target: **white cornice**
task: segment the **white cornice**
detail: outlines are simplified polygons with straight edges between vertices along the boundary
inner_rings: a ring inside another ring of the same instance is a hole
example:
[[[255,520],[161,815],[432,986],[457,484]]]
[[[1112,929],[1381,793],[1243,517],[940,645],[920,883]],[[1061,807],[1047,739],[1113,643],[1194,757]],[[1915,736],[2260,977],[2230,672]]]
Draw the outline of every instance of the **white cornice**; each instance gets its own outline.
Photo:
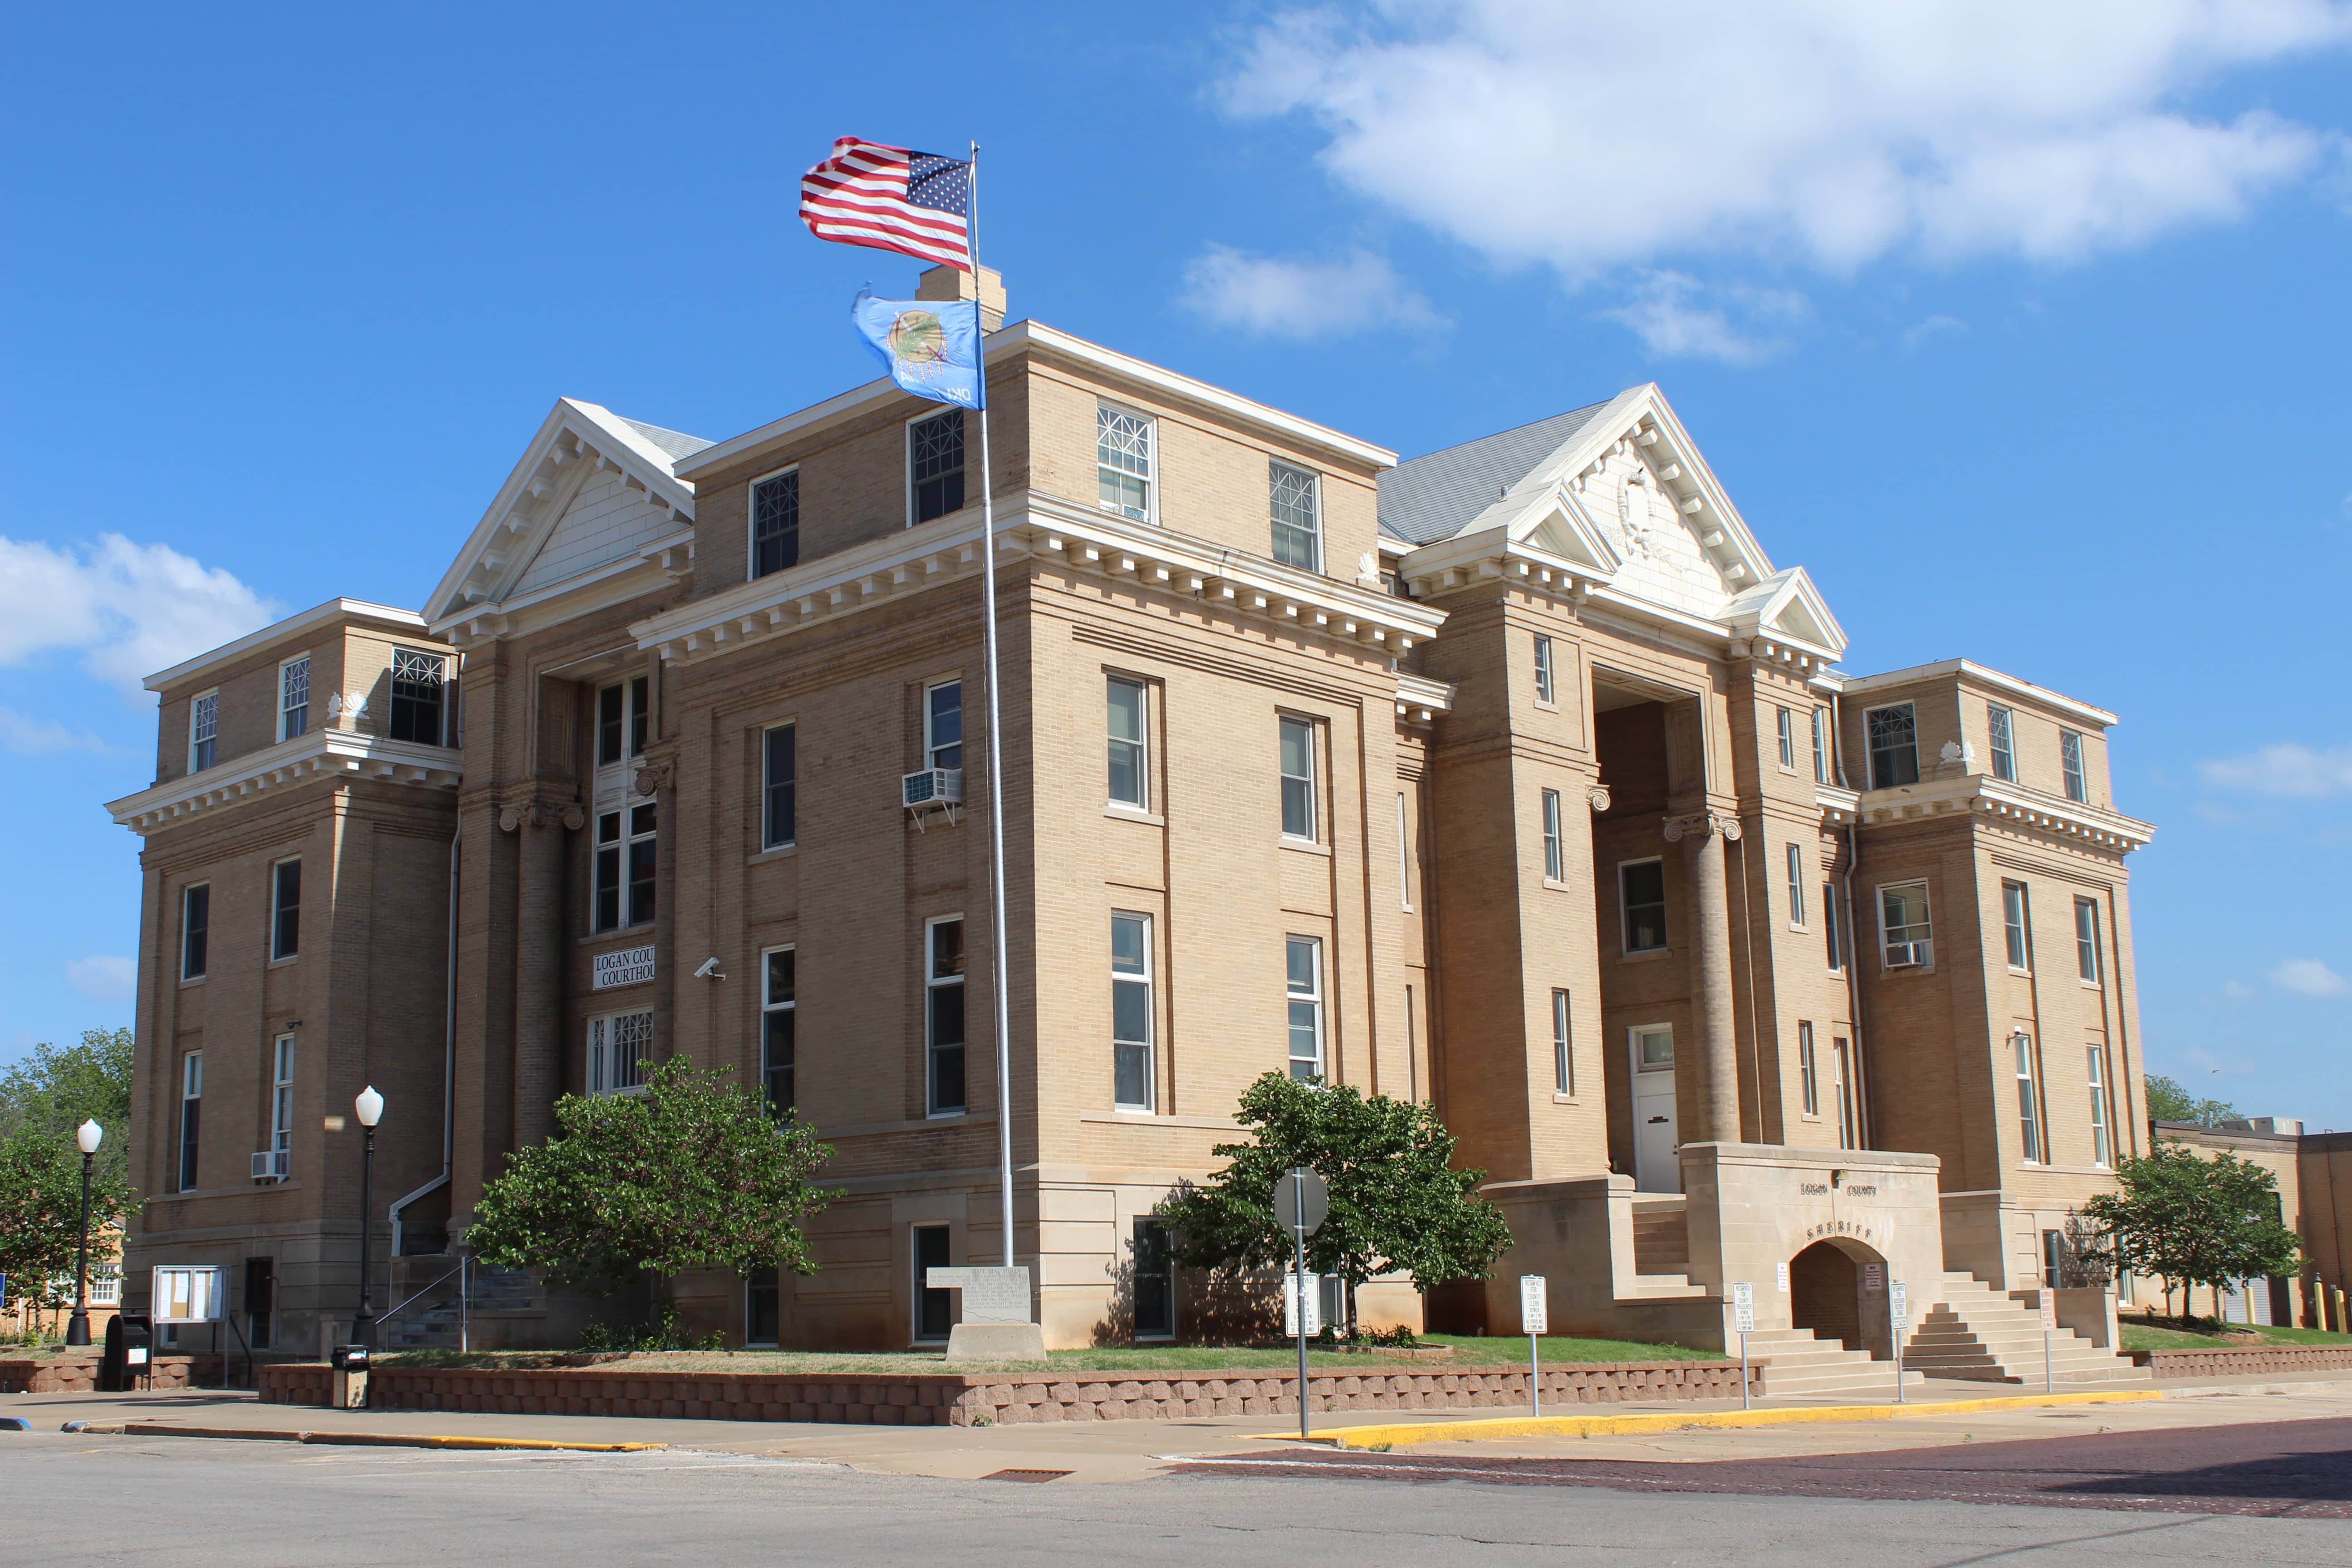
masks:
[[[1855,819],[1867,827],[1954,815],[1977,815],[1997,822],[2093,845],[2122,855],[2147,846],[2156,830],[2153,825],[2109,811],[2047,795],[1984,774],[1965,774],[1904,786],[1862,792],[1849,805],[1821,786],[1815,786],[1827,820],[1836,825]]]
[[[472,606],[436,623],[434,631],[462,650],[483,639],[523,636],[544,627],[656,592],[684,575],[696,552],[695,533],[688,530],[645,544],[632,556],[620,557],[575,576],[499,603]]]
[[[1394,452],[1187,376],[1100,346],[1033,321],[1022,321],[987,335],[983,356],[992,366],[1033,352],[1068,361],[1170,399],[1223,415],[1372,469],[1392,468],[1398,459]],[[686,479],[746,458],[772,445],[856,417],[875,405],[891,400],[916,401],[887,377],[866,384],[697,453],[675,466],[676,475]]]
[[[2089,726],[2105,729],[2118,723],[2118,715],[1965,658],[1957,658],[1848,679],[1845,689],[1848,693],[1864,694],[1948,677],[1957,677],[1990,686],[2009,695],[2032,701]]]
[[[1457,689],[1454,684],[1400,671],[1397,677],[1397,711],[1399,716],[1416,722],[1429,723],[1436,713],[1450,711]]]
[[[288,786],[311,783],[322,777],[374,780],[453,789],[462,781],[462,753],[457,749],[422,745],[328,727],[231,760],[203,772],[169,781],[108,804],[107,809],[116,823],[145,835]]]
[[[1076,568],[1207,601],[1238,616],[1287,625],[1315,635],[1401,653],[1437,632],[1444,615],[1407,600],[1310,574],[1040,493],[1022,492],[1000,500],[999,555],[1050,555]],[[978,572],[982,537],[978,508],[966,510],[694,601],[631,626],[639,645],[669,658],[697,658],[876,605],[904,594]]]
[[[148,690],[160,692],[172,686],[191,683],[252,653],[278,643],[292,642],[315,630],[339,623],[369,623],[402,631],[425,632],[425,619],[413,611],[338,597],[146,678],[144,684]]]

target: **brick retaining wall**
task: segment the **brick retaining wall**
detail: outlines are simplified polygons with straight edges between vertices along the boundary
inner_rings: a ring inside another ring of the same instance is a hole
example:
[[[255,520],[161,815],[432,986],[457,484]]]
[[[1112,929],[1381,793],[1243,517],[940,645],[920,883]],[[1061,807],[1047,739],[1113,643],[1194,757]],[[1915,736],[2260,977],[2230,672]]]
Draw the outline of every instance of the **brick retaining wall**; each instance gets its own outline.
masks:
[[[49,1394],[95,1392],[101,1356],[96,1353],[84,1356],[0,1360],[0,1393]],[[163,1390],[217,1384],[221,1366],[217,1357],[156,1356],[147,1385],[149,1390]]]
[[[2148,1368],[2151,1378],[2161,1381],[2210,1376],[2293,1373],[2328,1370],[2352,1371],[2352,1346],[2277,1346],[2168,1349],[2129,1352],[2133,1363]]]
[[[903,1374],[819,1374],[548,1369],[544,1370],[380,1368],[371,1374],[370,1403],[374,1408],[895,1425],[975,1425],[1297,1413],[1297,1372],[1276,1369],[1193,1373],[1109,1372]],[[1506,1407],[1528,1404],[1528,1373],[1524,1368],[1486,1367],[1437,1371],[1314,1372],[1308,1384],[1314,1411]],[[1542,1373],[1545,1405],[1734,1399],[1740,1393],[1737,1362],[1584,1363]],[[263,1402],[325,1405],[331,1370],[316,1363],[285,1363],[259,1369]]]

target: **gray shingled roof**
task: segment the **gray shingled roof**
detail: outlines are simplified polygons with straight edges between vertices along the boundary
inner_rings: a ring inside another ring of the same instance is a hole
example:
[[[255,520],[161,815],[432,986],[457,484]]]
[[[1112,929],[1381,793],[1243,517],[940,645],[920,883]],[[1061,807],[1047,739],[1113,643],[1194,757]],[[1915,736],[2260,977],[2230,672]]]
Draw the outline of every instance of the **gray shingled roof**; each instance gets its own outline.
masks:
[[[673,461],[680,460],[714,445],[711,441],[622,416],[626,423],[656,447],[669,455]]]
[[[1381,475],[1378,484],[1378,515],[1381,532],[1413,545],[1427,544],[1452,536],[1498,499],[1505,489],[1564,445],[1608,403],[1604,401],[1407,460]]]

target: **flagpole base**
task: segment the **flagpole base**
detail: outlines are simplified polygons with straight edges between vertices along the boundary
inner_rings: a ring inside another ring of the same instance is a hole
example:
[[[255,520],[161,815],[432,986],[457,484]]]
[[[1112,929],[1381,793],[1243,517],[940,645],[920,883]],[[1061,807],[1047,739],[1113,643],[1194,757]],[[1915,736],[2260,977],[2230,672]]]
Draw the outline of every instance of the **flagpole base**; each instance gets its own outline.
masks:
[[[946,1353],[947,1366],[980,1362],[1024,1361],[1044,1362],[1047,1359],[1041,1326],[1035,1323],[959,1323],[951,1329]]]

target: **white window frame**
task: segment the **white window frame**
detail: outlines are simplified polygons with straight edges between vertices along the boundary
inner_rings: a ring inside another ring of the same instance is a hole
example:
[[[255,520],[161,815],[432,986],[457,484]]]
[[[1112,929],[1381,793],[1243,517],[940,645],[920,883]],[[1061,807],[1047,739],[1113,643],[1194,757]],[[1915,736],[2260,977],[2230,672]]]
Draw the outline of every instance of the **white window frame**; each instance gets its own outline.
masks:
[[[1861,1146],[1861,1112],[1857,1055],[1849,1037],[1832,1037],[1832,1066],[1835,1076],[1832,1087],[1837,1110],[1840,1149],[1853,1149]]]
[[[1318,937],[1288,932],[1286,936],[1285,991],[1286,1000],[1286,1058],[1293,1079],[1313,1078],[1328,1080],[1327,1008],[1328,985],[1324,965],[1323,942]],[[1309,1058],[1297,1055],[1301,1006],[1307,1009],[1305,1017],[1312,1031],[1313,1057]],[[1308,957],[1308,984],[1301,990],[1292,972],[1294,956],[1303,951]],[[1303,1074],[1298,1070],[1302,1063],[1311,1064],[1311,1074]]]
[[[971,991],[968,984],[971,965],[970,931],[965,930],[961,940],[962,967],[951,975],[934,974],[936,928],[951,923],[961,926],[966,917],[960,911],[928,918],[924,921],[920,962],[924,993],[923,1025],[923,1080],[926,1117],[933,1120],[968,1115],[971,1098]],[[961,1103],[951,1106],[942,1104],[939,1099],[938,1061],[943,1048],[934,1038],[934,998],[938,993],[951,986],[961,992],[963,1038],[953,1047],[962,1052],[963,1091]]]
[[[1572,994],[1566,988],[1554,988],[1550,994],[1556,1095],[1573,1098],[1577,1091],[1573,1056]]]
[[[1135,798],[1125,801],[1110,791],[1109,777],[1107,773],[1107,800],[1109,806],[1124,810],[1149,813],[1153,794],[1150,777],[1150,740],[1151,720],[1150,684],[1138,677],[1105,671],[1105,719],[1108,748],[1129,747],[1135,784]],[[1132,739],[1116,734],[1114,721],[1118,709],[1111,697],[1118,687],[1133,690],[1137,733]]]
[[[797,847],[797,720],[766,725],[760,732],[759,749],[761,773],[759,809],[762,850]],[[793,777],[782,782],[773,777],[772,737],[781,731],[793,732]],[[780,788],[790,792],[792,802],[792,830],[782,837],[774,836],[774,803]]]
[[[1894,787],[1906,787],[1924,776],[1920,765],[1918,724],[1916,700],[1876,705],[1864,710],[1864,762],[1866,787],[1872,790]],[[1912,780],[1883,784],[1879,780],[1876,762],[1877,751],[1872,741],[1870,720],[1875,713],[1906,709],[1911,715]]]
[[[1882,970],[1916,969],[1928,970],[1934,967],[1933,909],[1927,883],[1925,879],[1910,879],[1878,885],[1875,890],[1881,932]],[[1897,928],[1887,925],[1886,893],[1902,892],[1916,888],[1927,918],[1919,922]],[[1909,950],[1908,962],[1896,962],[1894,952],[1898,941]],[[1893,933],[1895,930],[1924,932],[1918,936],[1897,939]]]
[[[280,661],[278,668],[277,740],[281,742],[308,733],[311,655],[306,651]],[[289,701],[289,685],[299,671],[303,701],[298,704]],[[292,718],[298,711],[301,716],[301,728],[289,728]]]
[[[1830,757],[1831,728],[1829,710],[1825,706],[1816,704],[1812,710],[1812,744],[1816,784],[1830,784],[1834,777]]]
[[[1111,913],[1113,941],[1110,973],[1113,996],[1111,1040],[1113,1050],[1113,1104],[1120,1111],[1152,1113],[1156,1110],[1156,981],[1153,959],[1153,920],[1148,912],[1115,910]],[[1122,986],[1140,990],[1143,1000],[1143,1027],[1141,1039],[1127,1039],[1118,1033],[1118,1004]],[[1121,1099],[1119,1064],[1122,1054],[1131,1049],[1142,1052],[1142,1100]],[[1139,969],[1123,971],[1119,966],[1117,935],[1120,922],[1131,922],[1139,929]]]
[[[1406,793],[1399,790],[1396,796],[1398,852],[1401,900],[1401,907],[1406,913],[1413,910],[1412,874],[1413,858]]]
[[[300,955],[299,917],[303,900],[300,887],[302,857],[296,855],[271,861],[268,867],[268,961],[271,965],[294,963]],[[293,917],[293,943],[290,950],[280,950],[282,918],[289,911],[282,901],[282,871],[289,866],[295,868],[296,893],[290,911]]]
[[[654,1059],[654,1011],[648,1006],[624,1010],[591,1017],[586,1024],[586,1084],[589,1097],[643,1095],[645,1091],[645,1068],[638,1064]],[[645,1049],[642,1057],[627,1049],[628,1040],[641,1037]],[[623,1020],[642,1020],[641,1026],[633,1025],[624,1038]]]
[[[2042,1115],[2041,1075],[2038,1051],[2033,1037],[2021,1030],[2012,1032],[2009,1041],[2013,1054],[2013,1073],[2018,1094],[2019,1130],[2023,1149],[2023,1163],[2046,1164],[2048,1152],[2046,1119]]]
[[[1784,705],[1775,705],[1779,765],[1783,771],[1792,773],[1796,772],[1796,757],[1792,710]]]
[[[2112,1109],[2106,1083],[2104,1046],[2090,1041],[2086,1046],[2087,1079],[2091,1100],[2094,1164],[2102,1168],[2111,1168],[2113,1162],[2112,1133]]]
[[[934,405],[927,411],[909,416],[902,423],[901,471],[904,487],[904,527],[917,527],[917,482],[913,474],[912,432],[916,426],[953,414],[961,416],[968,412],[959,405]],[[975,445],[975,426],[970,419],[964,419],[962,432],[964,439],[963,462],[959,471],[966,476],[965,506],[940,514],[940,518],[952,516],[972,505]]]
[[[965,709],[962,677],[959,675],[928,680],[923,687],[921,716],[924,765],[928,770],[951,766],[940,760],[941,753],[950,749],[957,752],[957,759],[950,771],[962,771],[962,752],[970,739],[970,725],[964,721]],[[937,736],[935,729],[934,694],[950,686],[958,689],[958,737],[950,742],[942,742]]]
[[[1627,1035],[1632,1069],[1635,1074],[1654,1072],[1673,1072],[1675,1065],[1675,1042],[1671,1022],[1636,1024],[1628,1027]],[[1668,1044],[1664,1061],[1652,1063],[1645,1060],[1643,1047],[1643,1039],[1662,1035]]]
[[[2087,760],[2084,752],[2083,732],[2062,727],[2060,733],[2062,780],[2064,794],[2069,800],[2081,804],[2088,804]]]
[[[1545,862],[1544,878],[1547,885],[1562,886],[1565,882],[1565,854],[1560,793],[1557,789],[1545,788],[1540,791],[1541,825]]]
[[[1988,703],[1988,734],[1990,757],[1993,777],[2007,782],[2016,782],[2014,710],[2003,705]]]
[[[297,1038],[292,1033],[282,1033],[273,1040],[273,1072],[269,1152],[272,1157],[271,1179],[284,1181],[290,1175],[290,1151],[294,1110],[294,1080]]]
[[[780,1119],[797,1104],[797,1039],[796,1018],[797,975],[796,944],[787,943],[762,949],[760,957],[760,1019],[757,1049],[761,1093],[772,1112]],[[793,1059],[785,1069],[792,1077],[792,1093],[780,1103],[772,1091],[772,1079],[777,1068],[770,1055],[772,1017],[782,1016],[791,1026]],[[787,995],[779,1001],[774,994],[772,962],[777,954],[792,954],[793,980]]]
[[[215,688],[194,695],[190,699],[188,745],[188,771],[192,775],[219,764],[217,729],[219,689]],[[213,748],[208,757],[202,749],[207,745]]]
[[[628,771],[648,745],[652,725],[650,677],[637,674],[598,686],[595,696],[595,710],[592,721],[592,753],[599,778],[598,799],[612,795],[617,784],[620,794],[625,795]],[[607,693],[616,693],[619,709],[619,756],[608,761],[604,754],[604,708]],[[641,689],[646,692],[646,705],[641,711],[635,700]]]
[[[1556,673],[1553,658],[1552,639],[1548,636],[1538,634],[1534,637],[1535,664],[1535,699],[1538,703],[1548,707],[1556,705]]]
[[[2005,879],[2001,884],[2002,917],[2006,966],[2012,973],[2028,974],[2032,973],[2029,893],[2026,883]]]
[[[1802,844],[1792,842],[1786,846],[1787,877],[1787,895],[1789,906],[1789,926],[1791,931],[1803,931],[1810,930],[1807,918],[1805,892],[1808,879]]]
[[[591,935],[625,931],[652,922],[653,913],[637,910],[633,890],[635,880],[630,874],[635,847],[641,843],[658,843],[659,817],[656,802],[634,801],[595,813],[591,821],[594,837],[591,844]],[[614,924],[603,924],[602,896],[604,889],[605,855],[611,852],[615,905]],[[653,826],[640,830],[637,825],[640,813],[650,813]],[[617,818],[613,839],[604,838],[604,822]]]
[[[1818,1121],[1820,1105],[1818,1064],[1813,1026],[1810,1021],[1799,1021],[1798,1040],[1801,1115]]]
[[[1303,571],[1319,574],[1324,570],[1326,536],[1323,530],[1325,512],[1321,503],[1320,472],[1270,457],[1268,473],[1269,557],[1278,564]],[[1308,500],[1314,520],[1312,528],[1305,531],[1310,535],[1312,561],[1305,564],[1284,561],[1274,551],[1275,529],[1282,528],[1298,531],[1298,525],[1276,519],[1273,514],[1274,487],[1278,469],[1307,478]]]
[[[2104,967],[2102,945],[2102,925],[2099,900],[2078,896],[2074,900],[2075,936],[2078,962],[2078,981],[2086,987],[2100,988],[2104,984]]]
[[[1298,843],[1320,843],[1319,741],[1321,725],[1313,717],[1286,712],[1277,714],[1277,764],[1282,810],[1281,837],[1287,841]],[[1282,742],[1290,727],[1297,726],[1304,734],[1305,773],[1296,774],[1284,771]],[[1288,785],[1302,782],[1305,787],[1307,832],[1303,835],[1292,832],[1288,824]]]
[[[203,1095],[203,1051],[185,1052],[181,1058],[180,1110],[173,1136],[175,1192],[197,1191],[201,1170],[190,1170],[191,1165],[199,1165],[202,1137],[201,1105]]]
[[[762,486],[798,473],[801,466],[795,463],[761,475],[750,481],[746,489],[745,539],[746,542],[746,582],[756,581],[762,575],[759,571],[758,495]],[[767,575],[791,571],[799,564],[799,499],[795,480],[794,534],[794,559]]]
[[[1827,973],[1843,973],[1847,965],[1844,923],[1834,881],[1824,880],[1821,885],[1828,963]]]
[[[1159,522],[1158,441],[1158,416],[1099,398],[1097,405],[1097,509],[1119,517],[1155,525]],[[1139,421],[1144,449],[1142,459],[1146,472],[1139,476],[1123,468],[1102,461],[1102,436],[1106,416]],[[1122,479],[1140,481],[1143,489],[1143,518],[1135,518],[1124,508],[1100,497],[1101,478],[1108,473],[1119,475]]]
[[[383,734],[389,739],[397,700],[396,689],[404,678],[400,673],[402,658],[431,664],[437,672],[438,698],[436,706],[435,734],[431,740],[407,742],[442,746],[449,744],[454,719],[453,682],[448,655],[437,651],[395,646],[385,701]]]
[[[1666,941],[1654,947],[1635,948],[1630,944],[1633,925],[1630,916],[1630,902],[1627,897],[1625,872],[1629,867],[1645,864],[1658,864],[1661,868],[1661,926],[1665,926],[1664,913],[1669,904],[1664,885],[1664,860],[1662,856],[1648,856],[1617,862],[1616,878],[1620,906],[1621,952],[1627,955],[1671,951],[1671,930],[1665,931]]]
[[[183,984],[199,983],[205,980],[208,972],[210,924],[209,895],[210,884],[206,881],[184,885],[182,889],[179,935],[180,979]],[[204,926],[205,941],[205,952],[203,963],[192,972],[189,967],[189,909],[192,899],[199,890],[205,894],[205,916]]]

